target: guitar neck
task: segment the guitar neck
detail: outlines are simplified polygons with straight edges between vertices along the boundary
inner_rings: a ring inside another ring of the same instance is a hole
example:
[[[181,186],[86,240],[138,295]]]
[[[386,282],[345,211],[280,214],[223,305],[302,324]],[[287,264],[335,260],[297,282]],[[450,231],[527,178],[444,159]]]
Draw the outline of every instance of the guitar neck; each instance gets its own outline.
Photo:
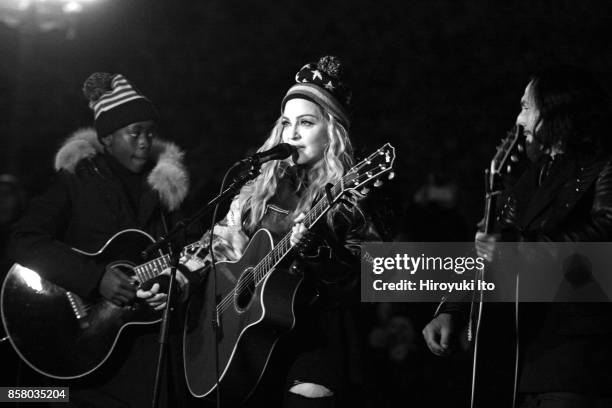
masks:
[[[495,215],[497,199],[497,192],[487,193],[485,205],[484,228],[484,233],[489,234],[494,232],[495,226],[495,222],[494,224],[495,219],[494,215]]]
[[[290,242],[291,232],[289,232],[276,244],[269,254],[262,259],[255,269],[255,282],[258,286],[280,261],[291,251],[292,247]],[[328,191],[331,194],[320,199],[317,202],[305,216],[303,223],[308,230],[313,226],[324,216],[344,190],[343,185],[343,179],[342,179]]]
[[[518,142],[523,136],[523,130],[522,126],[516,126],[511,132],[508,132],[506,137],[502,140],[501,144],[497,147],[495,155],[491,161],[490,168],[485,171],[485,189],[486,195],[484,221],[484,232],[489,234],[495,231],[495,221],[497,197],[501,194],[503,187],[501,178],[504,173],[509,171],[506,166]]]
[[[150,280],[155,278],[161,274],[167,269],[171,266],[171,257],[167,254],[162,255],[162,256],[137,266],[133,269],[138,278],[141,283],[144,283]],[[190,250],[200,245],[199,240],[184,247],[181,252]]]
[[[330,209],[346,191],[357,191],[365,186],[367,182],[376,181],[373,186],[378,186],[379,178],[384,174],[389,172],[389,180],[395,175],[391,172],[395,158],[395,149],[390,144],[386,143],[343,175],[337,183],[331,187],[327,185],[323,195],[306,214],[303,221],[304,226],[308,229],[312,228]],[[263,282],[292,249],[290,241],[291,232],[289,232],[253,267],[243,274],[249,274],[246,278],[239,278],[254,283],[257,287]],[[223,313],[231,303],[234,291],[224,297],[222,301],[217,304],[217,313]]]

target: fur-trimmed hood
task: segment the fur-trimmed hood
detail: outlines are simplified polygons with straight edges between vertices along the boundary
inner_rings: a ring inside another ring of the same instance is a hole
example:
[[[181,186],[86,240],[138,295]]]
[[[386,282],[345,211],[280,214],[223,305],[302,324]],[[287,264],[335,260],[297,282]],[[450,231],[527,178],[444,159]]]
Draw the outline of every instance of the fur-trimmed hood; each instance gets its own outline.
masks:
[[[147,177],[147,181],[151,188],[158,192],[161,203],[171,211],[177,209],[186,197],[189,187],[189,178],[183,162],[184,152],[175,144],[167,141],[155,140],[152,147],[152,156],[157,162]],[[68,137],[60,148],[55,157],[54,167],[56,171],[64,170],[73,174],[80,160],[91,158],[103,152],[103,146],[98,140],[96,131],[92,128],[84,128],[78,130]]]

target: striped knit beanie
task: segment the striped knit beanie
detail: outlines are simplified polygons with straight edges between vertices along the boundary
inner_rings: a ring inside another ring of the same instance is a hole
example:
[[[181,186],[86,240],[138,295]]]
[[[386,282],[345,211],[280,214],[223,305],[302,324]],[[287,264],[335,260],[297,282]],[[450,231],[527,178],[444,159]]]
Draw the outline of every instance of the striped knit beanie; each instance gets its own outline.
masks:
[[[83,93],[89,101],[89,107],[94,111],[94,125],[99,139],[109,135],[115,131],[136,122],[159,119],[157,113],[151,102],[145,97],[121,74],[95,73],[87,78],[83,86]]]
[[[339,59],[334,56],[324,56],[316,63],[309,63],[303,66],[298,72],[295,77],[296,84],[291,87],[283,99],[281,106],[281,113],[283,110],[288,100],[295,98],[303,98],[315,103],[331,112],[347,129],[350,125],[349,108],[351,97],[350,89],[344,80],[344,69]]]

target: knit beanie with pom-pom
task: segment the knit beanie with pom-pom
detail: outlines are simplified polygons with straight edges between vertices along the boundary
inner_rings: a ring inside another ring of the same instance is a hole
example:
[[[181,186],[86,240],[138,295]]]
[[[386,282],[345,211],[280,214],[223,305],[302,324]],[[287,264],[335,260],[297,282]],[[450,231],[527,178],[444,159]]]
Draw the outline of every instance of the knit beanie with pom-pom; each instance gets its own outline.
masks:
[[[346,78],[345,71],[341,62],[338,57],[332,56],[324,56],[316,63],[309,63],[303,66],[298,72],[295,77],[296,84],[289,89],[282,101],[281,108],[281,114],[288,100],[295,98],[303,98],[315,103],[331,112],[344,126],[348,128],[350,124],[349,107],[351,99],[351,92],[346,82]]]
[[[158,115],[152,103],[144,96],[121,74],[95,73],[87,78],[83,86],[83,93],[89,101],[89,107],[94,111],[94,125],[99,139],[109,135],[117,130],[133,123],[150,120],[158,120]]]

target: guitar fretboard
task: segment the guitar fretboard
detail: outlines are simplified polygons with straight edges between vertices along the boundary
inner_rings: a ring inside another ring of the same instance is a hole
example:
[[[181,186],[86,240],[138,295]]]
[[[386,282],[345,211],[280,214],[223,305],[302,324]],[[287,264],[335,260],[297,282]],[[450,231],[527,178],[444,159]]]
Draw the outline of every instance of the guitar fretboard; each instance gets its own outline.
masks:
[[[324,195],[307,213],[303,221],[304,226],[309,229],[320,220],[345,191],[358,189],[366,183],[379,177],[392,169],[395,156],[393,147],[388,143],[352,168],[332,187],[326,190]],[[292,249],[290,241],[291,230],[272,249],[252,270],[245,272],[237,286],[222,299],[217,305],[217,316],[225,311],[231,304],[235,294],[239,294],[252,284],[259,286]]]
[[[148,281],[158,276],[165,270],[170,267],[171,260],[169,254],[165,254],[157,258],[135,267],[133,269],[140,282],[143,283]],[[201,247],[200,241],[197,241],[188,245],[183,248],[181,254],[194,249],[194,248]]]
[[[270,252],[270,253],[261,260],[254,269],[255,284],[259,285],[281,260],[288,254],[292,247],[290,241],[291,232],[289,232],[278,243]],[[334,201],[341,195],[344,190],[343,188],[344,178],[330,189],[330,197],[323,197],[306,213],[303,223],[308,230],[330,209]]]

